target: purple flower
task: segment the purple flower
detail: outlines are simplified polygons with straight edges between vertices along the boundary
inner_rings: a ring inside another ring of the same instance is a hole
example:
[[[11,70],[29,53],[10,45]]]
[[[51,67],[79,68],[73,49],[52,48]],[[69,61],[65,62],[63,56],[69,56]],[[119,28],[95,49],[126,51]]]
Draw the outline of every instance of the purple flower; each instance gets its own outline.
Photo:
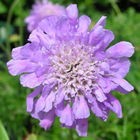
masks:
[[[28,31],[30,31],[30,32],[38,26],[39,22],[43,19],[48,16],[53,15],[61,16],[67,14],[64,12],[66,12],[64,7],[57,4],[54,4],[50,2],[47,0],[40,0],[42,1],[37,0],[35,4],[33,6],[29,16],[25,19],[26,24],[27,22]]]
[[[130,63],[128,59],[134,52],[134,48],[131,43],[123,41],[116,44],[109,48],[108,47],[114,37],[113,33],[111,31],[104,28],[106,20],[105,15],[100,19],[90,31],[89,27],[91,22],[90,18],[84,15],[78,18],[78,11],[76,5],[70,5],[66,10],[68,16],[62,17],[54,16],[50,16],[41,21],[39,25],[31,34],[29,38],[30,43],[28,43],[24,46],[13,49],[12,54],[12,59],[7,63],[9,71],[12,75],[20,75],[20,82],[24,87],[35,88],[33,92],[27,96],[27,110],[32,116],[40,121],[40,126],[46,129],[50,128],[55,118],[59,116],[62,126],[70,128],[75,128],[80,136],[86,136],[88,127],[88,118],[91,112],[96,116],[106,121],[111,110],[120,118],[122,117],[122,110],[120,102],[112,95],[111,91],[118,91],[123,93],[127,93],[133,90],[133,88],[124,78],[129,71]]]

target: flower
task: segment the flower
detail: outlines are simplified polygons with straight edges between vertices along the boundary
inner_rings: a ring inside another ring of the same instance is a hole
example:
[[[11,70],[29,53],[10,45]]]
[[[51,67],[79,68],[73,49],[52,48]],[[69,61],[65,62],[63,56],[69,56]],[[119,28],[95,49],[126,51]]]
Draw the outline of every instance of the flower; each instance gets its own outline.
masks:
[[[30,35],[29,40],[30,42],[23,46],[13,49],[12,54],[12,59],[7,63],[9,71],[12,75],[20,75],[20,82],[25,87],[34,88],[34,90],[27,98],[27,110],[32,116],[40,121],[40,126],[46,130],[50,128],[54,120],[58,116],[63,127],[71,128],[75,128],[80,136],[86,136],[88,127],[88,118],[91,112],[96,116],[106,121],[111,110],[120,118],[122,117],[122,109],[119,100],[114,97],[111,92],[114,91],[118,91],[123,93],[127,93],[133,90],[133,87],[124,78],[129,71],[130,63],[128,59],[134,52],[134,48],[131,43],[124,41],[118,43],[108,48],[109,44],[114,40],[114,35],[111,31],[104,28],[106,20],[105,15],[98,21],[92,29],[89,29],[91,21],[89,17],[85,15],[83,15],[78,18],[78,13],[77,6],[72,4],[73,5],[68,6],[66,10],[67,16],[50,16],[41,21],[39,25]]]
[[[27,24],[28,31],[30,32],[37,27],[40,21],[44,18],[51,15],[56,15],[58,16],[65,15],[65,9],[64,7],[57,4],[54,4],[50,2],[47,0],[42,0],[40,1],[38,0],[33,6],[29,16],[25,19],[25,21]]]

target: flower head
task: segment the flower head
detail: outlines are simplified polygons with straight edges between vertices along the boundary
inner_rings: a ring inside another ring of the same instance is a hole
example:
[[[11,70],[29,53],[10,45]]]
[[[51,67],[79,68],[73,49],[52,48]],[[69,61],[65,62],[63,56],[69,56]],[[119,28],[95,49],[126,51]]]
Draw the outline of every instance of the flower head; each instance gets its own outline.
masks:
[[[108,117],[110,111],[114,111],[120,119],[122,116],[122,111],[120,102],[110,93],[115,90],[123,93],[127,93],[133,90],[133,88],[124,78],[129,71],[130,63],[128,59],[134,53],[134,49],[131,43],[123,41],[116,44],[108,48],[108,46],[114,38],[114,36],[112,32],[104,28],[106,19],[105,15],[99,20],[91,30],[89,28],[91,22],[90,18],[84,15],[78,18],[78,11],[76,5],[70,5],[66,10],[68,16],[50,16],[41,21],[39,25],[31,34],[29,38],[30,43],[28,43],[24,46],[13,49],[12,54],[12,59],[7,63],[9,71],[12,75],[20,75],[20,82],[24,87],[35,88],[33,92],[27,96],[27,110],[32,116],[40,121],[40,126],[46,129],[50,128],[56,116],[60,118],[62,126],[70,128],[75,128],[80,136],[86,136],[88,127],[88,118],[91,112],[105,121]]]
[[[54,4],[50,2],[47,0],[42,0],[40,1],[38,0],[33,6],[29,16],[25,19],[25,21],[27,24],[28,25],[28,29],[30,32],[37,27],[40,21],[46,17],[51,15],[55,15],[60,16],[65,15],[65,9],[64,7],[57,4]]]

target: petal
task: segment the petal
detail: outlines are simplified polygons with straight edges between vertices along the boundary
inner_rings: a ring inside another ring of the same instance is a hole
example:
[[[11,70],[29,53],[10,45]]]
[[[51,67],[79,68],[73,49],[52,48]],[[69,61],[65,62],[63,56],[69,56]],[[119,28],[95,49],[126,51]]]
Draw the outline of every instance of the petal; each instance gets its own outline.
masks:
[[[20,77],[20,82],[23,86],[24,87],[34,88],[40,85],[42,82],[44,78],[43,76],[41,77],[37,77],[35,73],[30,73],[32,74],[25,74]]]
[[[101,26],[98,26],[90,32],[89,39],[89,44],[97,47],[95,48],[97,52],[99,50],[100,52],[106,48],[111,43],[114,38],[114,36],[113,32],[105,29]]]
[[[72,19],[76,19],[78,16],[78,9],[76,4],[72,4],[70,5],[69,5],[66,9],[68,17]]]
[[[80,98],[77,97],[74,102],[73,107],[73,112],[75,116],[76,119],[80,119],[87,118],[91,115],[90,114],[89,108],[87,102],[83,96],[78,97]]]
[[[118,86],[115,90],[120,92],[121,93],[128,94],[129,92],[125,90],[120,86]]]
[[[56,83],[50,83],[52,84],[43,85],[42,94],[43,97],[47,97],[49,93],[53,90],[56,85]]]
[[[57,91],[55,102],[54,105],[56,106],[62,102],[64,98],[65,95],[63,89],[62,88],[58,89],[58,93]]]
[[[60,121],[61,123],[66,125],[67,126],[72,126],[74,120],[74,116],[72,112],[72,110],[69,104],[68,103],[62,112],[61,116],[60,117]]]
[[[99,65],[101,69],[102,70],[105,72],[108,72],[110,69],[110,67],[108,63],[107,62],[103,62]]]
[[[60,117],[61,116],[63,111],[65,107],[64,102],[62,102],[55,107],[55,112],[58,117]]]
[[[27,60],[12,60],[14,59],[10,60],[7,64],[8,69],[11,75],[15,76],[20,74],[23,73],[28,72],[32,72],[36,69],[37,65],[36,64],[31,62]]]
[[[45,107],[43,111],[46,112],[50,111],[53,107],[53,102],[54,104],[55,98],[56,96],[54,92],[53,91],[51,92],[50,93],[47,97],[45,101],[46,105],[45,103]]]
[[[55,33],[54,29],[52,29],[53,31],[54,32],[50,31],[48,30],[50,29],[46,29],[46,32],[45,30],[44,32],[45,29],[43,30],[36,28],[38,29],[33,30],[30,35],[28,40],[32,42],[41,43],[43,45],[47,44],[46,45],[47,47],[49,43],[50,45],[53,44],[54,44],[54,40],[53,39],[55,38],[52,38],[48,37],[48,35],[52,37],[55,37]],[[44,23],[43,23],[43,24],[47,25]]]
[[[108,116],[108,110],[103,103],[98,102],[95,98],[94,101],[91,105],[91,109],[94,114],[98,117],[104,120],[105,122],[107,120]]]
[[[95,46],[98,42],[99,44],[99,42],[104,36],[105,35],[103,30],[104,30],[102,26],[98,26],[98,27],[91,31],[89,37],[89,43],[90,45],[94,45]]]
[[[46,130],[48,130],[52,125],[54,121],[55,115],[54,110],[52,110],[50,111],[44,115],[42,121],[41,119],[39,125]]]
[[[92,103],[94,101],[94,97],[92,96],[91,92],[87,92],[86,91],[85,96],[87,99],[88,103]]]
[[[43,110],[45,106],[45,97],[40,96],[40,97],[37,101],[35,107],[35,112],[37,113]]]
[[[37,113],[41,111],[45,108],[46,103],[46,99],[48,95],[51,91],[54,86],[53,84],[51,85],[49,85],[43,86],[42,92],[40,98],[36,101],[35,110],[36,114]]]
[[[108,101],[106,101],[104,102],[105,106],[109,108],[111,110],[117,114],[118,118],[122,118],[122,108],[120,103],[119,100],[118,100],[113,96],[110,94],[106,95],[108,96]]]
[[[98,88],[99,89],[96,89],[94,93],[98,101],[101,102],[105,101],[107,99],[105,95],[102,90]]]
[[[104,27],[106,23],[106,16],[102,16],[99,20],[94,26],[94,28],[97,28],[99,26],[103,26]]]
[[[111,72],[113,73],[114,76],[116,73],[122,78],[124,78],[129,71],[130,65],[131,65],[130,61],[126,58],[119,58],[121,59],[117,60],[116,59],[110,63],[111,68]]]
[[[131,57],[132,56],[134,52],[134,48],[131,43],[123,41],[121,42],[120,42],[111,47],[106,51],[109,57],[117,58],[124,57]]]
[[[33,118],[38,119],[39,119],[39,117],[37,113],[35,111],[36,102],[37,100],[36,99],[38,95],[34,98],[33,107],[33,109],[30,113]]]
[[[35,73],[37,76],[38,77],[39,77],[44,74],[47,73],[48,69],[48,67],[46,66],[42,67],[38,67],[35,72]]]
[[[131,84],[130,84],[124,79],[117,78],[113,78],[112,81],[120,86],[125,90],[129,92],[130,92],[135,89],[134,88]]]
[[[105,35],[103,39],[100,41],[102,42],[101,49],[103,50],[107,47],[108,47],[109,44],[114,40],[114,36],[113,32],[109,30],[105,30]]]
[[[87,119],[79,119],[78,121],[77,119],[76,126],[76,130],[79,136],[87,136],[88,123]]]
[[[95,57],[98,61],[102,61],[103,63],[104,59],[106,59],[106,55],[104,51],[102,50],[97,51],[95,53]],[[98,49],[99,49],[99,48],[98,47]]]
[[[28,43],[23,46],[20,51],[20,53],[22,57],[21,59],[28,59],[32,56],[34,56],[34,54],[37,50],[38,52],[38,48],[39,50],[40,48],[37,43],[31,42],[33,43]]]
[[[85,32],[88,30],[89,26],[91,23],[91,19],[87,16],[83,15],[85,16],[81,16],[79,19],[79,23],[78,32],[84,33]]]
[[[28,43],[23,46],[15,48],[12,50],[12,57],[14,60],[21,59],[25,59],[29,58],[29,57],[32,53],[32,48],[30,47],[32,43]],[[34,44],[34,48],[37,48],[35,46]]]
[[[61,17],[61,20],[59,16],[48,16],[48,17],[43,19],[39,24],[37,28],[32,31],[30,35],[28,40],[32,42],[42,43],[43,42],[45,46],[45,43],[50,45],[50,43],[52,44],[51,42],[55,43],[54,40],[56,32],[56,28],[59,20],[59,23],[62,19]],[[47,25],[49,26],[46,26]]]
[[[27,96],[26,105],[27,103],[27,112],[31,112],[33,109],[34,99],[39,93],[40,95],[41,89],[42,91],[42,86],[40,86],[36,88],[32,93]]]
[[[16,47],[18,48],[14,48],[12,51],[12,58],[15,59],[22,59],[22,57],[20,53],[22,47]]]
[[[59,20],[60,22],[60,17],[58,16],[48,16],[48,17],[43,19],[39,24],[38,29],[41,29],[41,31],[45,32],[45,34],[50,36],[55,37],[55,27],[57,26],[58,22]],[[36,31],[38,32],[39,30]],[[49,26],[46,26],[47,25]]]
[[[106,93],[108,93],[113,89],[112,84],[112,80],[111,82],[110,78],[106,78],[103,77],[99,78],[98,83],[100,87],[101,87],[103,92]]]

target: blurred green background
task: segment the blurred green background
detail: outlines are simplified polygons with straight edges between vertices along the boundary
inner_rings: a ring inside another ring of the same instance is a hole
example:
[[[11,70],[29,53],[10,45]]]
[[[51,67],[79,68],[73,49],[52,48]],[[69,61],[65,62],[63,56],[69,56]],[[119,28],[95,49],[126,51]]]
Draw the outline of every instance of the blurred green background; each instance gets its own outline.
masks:
[[[61,4],[66,6],[71,3],[77,3],[79,8],[80,14],[87,14],[92,18],[93,24],[103,15],[105,15],[108,17],[107,22],[107,28],[113,31],[116,37],[112,44],[124,40],[132,42],[135,47],[135,55],[131,58],[132,64],[130,72],[126,78],[135,88],[133,92],[127,95],[125,95],[118,93],[114,93],[116,97],[118,97],[123,107],[123,119],[119,119],[112,113],[110,113],[110,116],[107,122],[103,122],[103,121],[97,118],[92,114],[89,121],[88,137],[84,138],[78,137],[74,130],[70,131],[67,129],[61,127],[57,118],[54,124],[49,131],[45,131],[38,126],[38,121],[30,117],[26,110],[26,95],[31,91],[28,89],[22,88],[19,82],[19,77],[13,77],[8,74],[7,69],[5,64],[10,58],[10,52],[13,47],[15,47],[25,44],[29,34],[27,30],[26,26],[24,22],[25,17],[29,15],[29,12],[34,1],[32,0],[0,0],[0,121],[0,140],[65,140],[140,140],[140,0],[66,0],[52,0],[52,2]]]

